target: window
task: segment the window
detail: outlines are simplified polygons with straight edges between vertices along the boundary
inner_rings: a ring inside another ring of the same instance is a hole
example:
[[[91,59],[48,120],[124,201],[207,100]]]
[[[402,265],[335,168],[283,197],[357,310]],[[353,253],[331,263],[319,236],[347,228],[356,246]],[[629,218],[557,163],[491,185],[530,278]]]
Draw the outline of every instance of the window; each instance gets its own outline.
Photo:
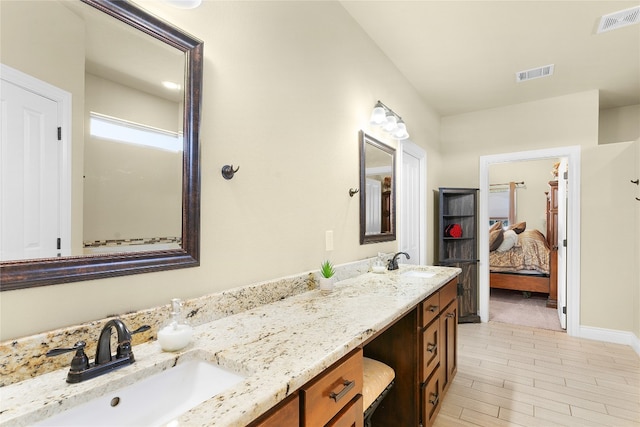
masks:
[[[148,146],[149,147],[176,152],[181,152],[183,149],[183,141],[180,134],[151,127],[91,112],[90,115],[90,134],[95,137],[106,139],[117,142]]]

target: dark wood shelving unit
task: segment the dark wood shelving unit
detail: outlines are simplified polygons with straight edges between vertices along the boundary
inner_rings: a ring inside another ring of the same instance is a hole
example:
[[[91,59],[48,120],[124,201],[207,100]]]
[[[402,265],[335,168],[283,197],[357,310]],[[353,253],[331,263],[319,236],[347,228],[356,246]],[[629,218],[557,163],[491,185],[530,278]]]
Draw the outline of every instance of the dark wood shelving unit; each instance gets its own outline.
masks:
[[[476,323],[481,321],[478,312],[478,235],[477,212],[478,188],[454,188],[440,187],[439,191],[438,204],[438,264],[442,266],[458,267],[462,269],[462,273],[458,278],[458,295],[459,323]],[[445,236],[445,231],[448,226],[453,224],[459,224],[462,229],[462,236],[457,238]]]

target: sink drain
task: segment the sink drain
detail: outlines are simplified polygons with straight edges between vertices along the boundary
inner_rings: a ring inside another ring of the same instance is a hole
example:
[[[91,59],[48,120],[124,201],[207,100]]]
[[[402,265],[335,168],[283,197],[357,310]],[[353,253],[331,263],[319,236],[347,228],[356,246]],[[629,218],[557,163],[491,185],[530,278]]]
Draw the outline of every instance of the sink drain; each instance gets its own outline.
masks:
[[[111,399],[110,404],[111,407],[115,407],[120,403],[120,399],[119,397],[115,397]]]

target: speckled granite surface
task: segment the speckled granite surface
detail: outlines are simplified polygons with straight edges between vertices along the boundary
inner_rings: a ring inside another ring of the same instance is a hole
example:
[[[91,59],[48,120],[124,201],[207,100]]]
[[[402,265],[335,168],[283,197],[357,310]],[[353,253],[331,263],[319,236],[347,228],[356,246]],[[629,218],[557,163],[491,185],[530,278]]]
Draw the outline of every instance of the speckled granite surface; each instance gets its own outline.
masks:
[[[0,342],[0,387],[12,384],[69,366],[72,355],[48,358],[45,355],[48,350],[61,347],[70,347],[79,341],[87,342],[86,353],[91,359],[95,353],[97,341],[102,327],[109,318],[55,330],[22,338]],[[317,272],[307,272],[301,274],[252,284],[185,301],[183,309],[188,315],[190,324],[196,326],[311,290],[317,287]],[[169,316],[171,306],[167,305],[118,316],[131,331],[143,325],[151,325],[151,330],[133,336],[133,346],[155,340],[160,326]],[[340,280],[358,275],[369,271],[373,258],[336,266],[336,279]]]
[[[437,273],[430,279],[409,278],[400,274],[409,267],[402,267],[400,271],[379,274],[371,273],[362,274],[337,282],[335,292],[325,296],[315,289],[311,273],[283,280],[290,296],[263,289],[265,284],[255,284],[256,289],[242,288],[242,292],[252,292],[254,301],[227,311],[223,303],[214,310],[208,306],[215,300],[205,297],[187,302],[187,310],[194,311],[193,324],[197,325],[193,343],[180,353],[163,353],[156,341],[133,345],[137,363],[91,380],[73,385],[65,383],[66,367],[0,389],[0,425],[29,425],[92,398],[132,383],[195,356],[210,361],[247,376],[243,382],[219,394],[179,417],[178,425],[242,426],[247,424],[303,385],[336,361],[400,317],[426,297],[459,273],[459,269],[439,267],[418,267]],[[141,324],[151,324],[155,326],[142,341],[152,339],[165,314],[150,310],[127,322],[132,329]],[[340,272],[337,278],[355,276],[360,269],[368,269],[368,263],[354,263]],[[101,321],[88,326],[86,333],[105,323]],[[58,336],[54,333],[42,335],[46,339]],[[255,299],[262,291],[264,300]],[[65,345],[70,337],[63,335]]]

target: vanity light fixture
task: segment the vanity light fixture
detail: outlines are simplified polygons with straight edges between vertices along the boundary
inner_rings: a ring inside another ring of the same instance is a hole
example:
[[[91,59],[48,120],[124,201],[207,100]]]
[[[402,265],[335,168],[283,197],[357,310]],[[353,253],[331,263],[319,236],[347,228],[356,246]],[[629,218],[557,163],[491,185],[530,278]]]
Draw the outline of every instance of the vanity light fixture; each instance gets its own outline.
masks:
[[[176,8],[183,9],[192,9],[196,8],[201,5],[202,1],[203,0],[165,0],[165,2],[172,6]]]
[[[179,84],[169,81],[163,81],[162,84],[165,88],[170,90],[174,90],[176,91],[181,89],[181,87]]]
[[[388,107],[378,100],[372,112],[370,120],[370,124],[377,126],[381,126],[383,130],[390,134],[394,139],[403,140],[409,137],[406,126],[401,117]]]

